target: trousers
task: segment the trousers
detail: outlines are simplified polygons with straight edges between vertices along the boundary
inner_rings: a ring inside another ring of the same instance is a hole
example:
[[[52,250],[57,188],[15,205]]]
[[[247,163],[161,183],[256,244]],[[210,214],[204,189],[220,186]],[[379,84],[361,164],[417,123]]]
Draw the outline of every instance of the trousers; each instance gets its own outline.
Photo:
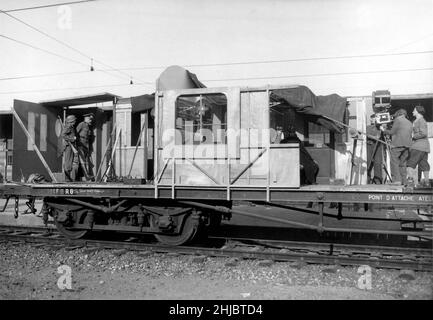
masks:
[[[394,147],[390,149],[391,160],[391,175],[393,182],[400,182],[405,185],[407,181],[407,160],[409,156],[409,148],[405,147]]]
[[[66,146],[65,150],[64,151],[64,167],[65,181],[70,182],[77,181],[77,178],[79,166],[79,160],[77,155],[75,154],[70,146]]]

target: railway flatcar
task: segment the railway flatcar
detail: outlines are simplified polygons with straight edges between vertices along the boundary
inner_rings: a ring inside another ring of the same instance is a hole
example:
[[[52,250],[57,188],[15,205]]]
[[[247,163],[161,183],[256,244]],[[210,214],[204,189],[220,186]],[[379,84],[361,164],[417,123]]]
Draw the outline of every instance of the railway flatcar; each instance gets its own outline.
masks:
[[[309,121],[332,130],[341,131],[347,99],[334,95],[325,98],[314,96],[308,88],[301,86],[268,86],[257,88],[241,87],[199,88],[159,90],[155,94],[153,177],[141,183],[128,179],[109,182],[39,183],[8,182],[0,185],[0,194],[5,200],[28,198],[31,209],[35,199],[43,199],[42,215],[46,222],[51,215],[57,228],[67,237],[77,239],[95,231],[112,231],[139,234],[153,234],[162,244],[183,245],[215,229],[235,216],[269,223],[281,227],[307,229],[322,232],[348,232],[403,235],[432,240],[431,231],[425,228],[423,219],[403,216],[389,216],[376,211],[355,210],[353,207],[373,205],[377,208],[406,208],[410,210],[425,210],[427,216],[431,215],[433,193],[431,188],[409,188],[393,185],[357,185],[307,184],[303,176],[311,174],[301,162],[302,147],[295,134],[297,114],[301,114]],[[298,219],[293,212],[301,212],[309,215],[308,219]],[[398,228],[390,229],[386,225],[397,222]],[[375,227],[363,223],[374,221]],[[410,223],[411,228],[403,228],[404,224]]]

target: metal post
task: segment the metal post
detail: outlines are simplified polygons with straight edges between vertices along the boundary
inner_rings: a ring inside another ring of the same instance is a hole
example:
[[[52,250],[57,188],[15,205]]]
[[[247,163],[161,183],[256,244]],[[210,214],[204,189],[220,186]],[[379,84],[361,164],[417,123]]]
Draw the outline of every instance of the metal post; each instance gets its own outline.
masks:
[[[145,129],[145,123],[144,121],[138,138],[137,141],[134,151],[133,156],[129,170],[127,176],[130,176],[132,170],[136,155],[140,142],[142,136]],[[142,161],[145,162],[147,161]],[[146,160],[145,158],[144,160]]]
[[[171,184],[172,192],[172,199],[175,199],[175,180],[176,176],[175,178],[176,173],[175,171],[176,165],[176,161],[174,156],[173,154],[172,160],[173,164],[172,162],[172,186]]]
[[[323,225],[324,208],[324,204],[323,202],[319,202],[318,204],[319,214],[319,219],[318,230],[319,232],[323,232],[324,224]]]
[[[117,97],[114,97],[113,102],[113,122],[116,139],[115,144],[113,147],[111,151],[111,156],[109,162],[107,163],[107,167],[108,169],[110,165],[111,167],[110,169],[111,171],[113,167],[115,170],[116,160],[116,146],[118,134],[117,131],[117,99],[118,101]],[[110,171],[108,171],[107,174],[108,176],[110,173]],[[101,180],[103,177],[102,175]]]
[[[226,172],[227,178],[227,188],[226,192],[227,192],[226,200],[229,201],[230,201],[230,160],[228,148],[228,144],[226,144],[226,150],[227,168]]]
[[[68,109],[69,111],[69,107],[64,107],[63,110],[63,123],[66,123],[67,111]],[[63,167],[64,169],[65,156],[63,151],[62,153],[62,164],[61,169],[62,167],[62,173],[64,177],[64,172]],[[62,139],[62,136],[63,132],[60,133]]]
[[[109,159],[107,167],[104,173],[101,177],[101,181],[103,179],[105,175],[109,175],[113,167],[113,158],[115,155],[117,145],[118,139],[119,141],[119,136],[121,133],[121,129],[120,129],[117,134],[117,135],[112,151],[111,155]],[[106,180],[107,179],[103,180],[106,181]]]
[[[265,142],[269,149],[267,155],[267,176],[266,195],[266,201],[269,202],[270,202],[270,172],[271,168],[270,161],[271,156],[270,153],[271,151],[270,141],[269,139]],[[269,87],[266,91],[267,96],[267,100],[268,104],[267,103],[268,120],[267,129],[270,130],[270,118],[269,97]]]
[[[148,157],[149,159],[148,152],[148,136],[149,120],[148,122],[149,111],[147,111],[144,115],[144,123],[145,131],[143,135],[143,178],[147,181],[149,177],[148,176]]]
[[[119,142],[119,178],[122,177],[122,147],[123,149],[122,142],[122,133],[120,133]],[[119,132],[123,131],[121,130],[121,128]],[[125,117],[126,119],[126,115],[125,113]],[[125,128],[126,130],[126,125]]]
[[[160,93],[157,91],[155,94],[155,108],[154,129],[154,143],[153,148],[154,152],[153,156],[154,162],[154,177],[157,178],[158,171],[159,165],[159,128],[159,111]],[[155,189],[154,196],[156,199],[158,196],[158,181],[154,179],[154,185]],[[158,87],[158,82],[156,87],[157,89]]]
[[[98,178],[98,176],[101,171],[104,159],[106,158],[107,154],[111,153],[111,146],[112,140],[115,130],[115,126],[114,126],[112,131],[108,142],[107,147],[101,160],[96,173],[95,177],[96,181]],[[107,157],[107,161],[106,166],[108,166],[109,159]]]

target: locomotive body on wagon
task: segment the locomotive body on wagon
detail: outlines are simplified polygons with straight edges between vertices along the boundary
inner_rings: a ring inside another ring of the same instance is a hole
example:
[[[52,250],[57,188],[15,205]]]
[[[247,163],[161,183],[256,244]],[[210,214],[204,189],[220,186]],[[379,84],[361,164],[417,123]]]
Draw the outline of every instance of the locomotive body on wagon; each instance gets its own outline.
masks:
[[[7,199],[29,198],[29,207],[33,206],[35,199],[43,199],[42,214],[45,222],[52,216],[57,228],[69,238],[80,238],[93,231],[111,231],[154,234],[160,242],[173,245],[185,244],[219,226],[223,220],[230,220],[233,214],[286,227],[304,228],[318,231],[371,233],[405,235],[431,239],[431,232],[418,226],[411,229],[364,228],[358,223],[351,225],[338,223],[355,217],[359,220],[366,216],[364,212],[349,210],[353,204],[404,207],[411,209],[421,208],[432,211],[433,193],[432,188],[409,188],[393,185],[328,185],[321,184],[303,185],[300,158],[300,143],[296,138],[288,139],[294,127],[293,112],[305,112],[305,104],[297,109],[287,101],[289,97],[300,86],[269,86],[260,88],[236,87],[163,90],[155,92],[154,147],[154,178],[140,185],[125,178],[122,182],[32,183],[5,183],[0,186],[0,196]],[[312,108],[306,113],[310,120],[320,125],[338,128],[339,118],[334,124],[328,117]],[[295,210],[315,214],[314,223],[292,219],[289,213]],[[235,206],[237,202],[253,203],[264,210],[253,211]],[[281,217],[270,214],[264,209],[269,207],[288,211]],[[325,217],[334,219],[337,224],[326,225]],[[332,205],[334,214],[327,214],[324,209]],[[315,203],[314,209],[305,209],[305,203]],[[345,101],[337,99],[333,102],[341,105]],[[421,221],[414,221],[414,226]]]

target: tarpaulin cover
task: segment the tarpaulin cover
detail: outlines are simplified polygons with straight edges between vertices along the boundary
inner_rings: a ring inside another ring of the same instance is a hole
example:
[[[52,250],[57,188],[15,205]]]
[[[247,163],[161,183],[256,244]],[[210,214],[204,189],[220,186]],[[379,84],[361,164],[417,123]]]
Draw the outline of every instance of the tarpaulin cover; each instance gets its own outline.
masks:
[[[308,120],[323,126],[332,131],[341,133],[344,127],[331,120],[324,118],[325,116],[338,121],[344,123],[345,117],[346,105],[347,99],[335,94],[324,96],[315,96],[310,89],[305,86],[299,86],[299,87],[283,89],[278,89],[272,90],[271,97],[272,100],[283,104],[294,109],[297,113],[304,114]]]
[[[198,80],[198,78],[195,74],[190,72],[191,71],[186,70],[188,74],[188,75],[192,81],[196,86],[198,88],[206,88],[206,87],[202,82]]]
[[[208,95],[206,99],[211,103],[213,104],[220,105],[226,105],[227,102],[225,97],[221,95],[217,95],[213,94],[215,95]],[[190,72],[191,71],[186,70],[188,76],[197,88],[206,88],[206,87],[198,78],[195,74]]]
[[[165,85],[165,89],[176,89],[180,88],[175,84],[180,84],[184,82],[183,78],[183,74],[185,71],[187,76],[192,83],[194,88],[207,88],[203,83],[199,81],[196,75],[192,73],[187,70],[180,70],[184,72],[179,74],[179,70],[176,69],[170,73],[171,81],[172,81],[171,85],[172,87]],[[131,97],[132,113],[143,112],[154,108],[154,103],[155,95],[154,93],[149,95],[143,95]],[[224,104],[226,103],[225,99],[220,101],[217,97],[213,96],[208,98],[212,103],[219,104]]]
[[[132,112],[134,113],[139,112],[143,112],[154,108],[154,101],[155,97],[154,93],[149,95],[143,95],[139,96],[131,97]]]
[[[275,101],[292,108],[298,113],[305,115],[306,119],[323,126],[332,131],[337,132],[342,132],[343,127],[331,120],[324,118],[324,116],[331,118],[344,123],[346,107],[346,99],[335,94],[324,96],[315,96],[310,89],[305,86],[298,86],[293,88],[279,89],[272,90],[271,96],[271,100]],[[163,86],[165,90],[182,88],[185,84],[186,80],[189,84],[187,85],[197,88],[206,88],[206,86],[200,81],[196,75],[178,66],[173,66],[166,69],[161,75],[159,79],[166,82]],[[131,98],[132,112],[142,112],[154,108],[154,94],[137,96]],[[209,96],[208,98],[213,104],[222,105],[226,103],[225,99],[220,99],[215,96]]]

